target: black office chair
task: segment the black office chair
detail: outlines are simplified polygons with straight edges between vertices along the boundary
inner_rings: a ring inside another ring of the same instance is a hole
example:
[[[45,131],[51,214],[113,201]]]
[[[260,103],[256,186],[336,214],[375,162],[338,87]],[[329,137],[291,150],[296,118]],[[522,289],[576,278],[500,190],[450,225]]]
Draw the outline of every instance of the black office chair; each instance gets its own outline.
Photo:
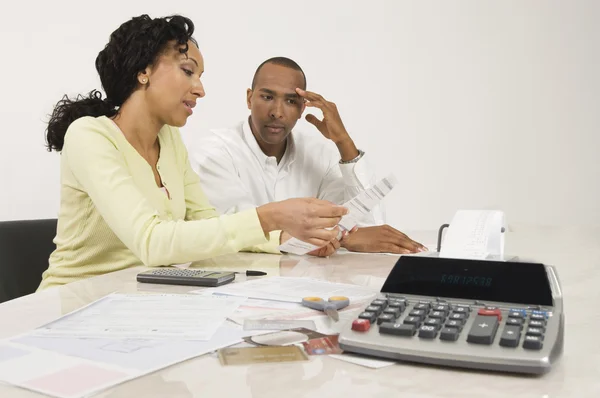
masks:
[[[29,220],[7,221],[0,222],[0,303],[35,292],[41,281],[42,274],[48,267],[49,256],[55,247],[53,240],[56,234],[57,224],[57,219],[41,219],[39,220]]]

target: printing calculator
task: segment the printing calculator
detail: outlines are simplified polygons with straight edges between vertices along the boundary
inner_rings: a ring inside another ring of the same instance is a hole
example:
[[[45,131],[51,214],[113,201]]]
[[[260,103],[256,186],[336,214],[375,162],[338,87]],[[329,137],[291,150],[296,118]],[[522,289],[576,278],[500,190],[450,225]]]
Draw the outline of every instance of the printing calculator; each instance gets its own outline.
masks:
[[[387,278],[379,294],[339,335],[339,345],[344,351],[371,356],[435,365],[515,373],[546,374],[563,353],[564,318],[561,288],[556,270],[553,266],[515,259],[510,261],[444,258],[434,252],[427,254],[401,256]]]

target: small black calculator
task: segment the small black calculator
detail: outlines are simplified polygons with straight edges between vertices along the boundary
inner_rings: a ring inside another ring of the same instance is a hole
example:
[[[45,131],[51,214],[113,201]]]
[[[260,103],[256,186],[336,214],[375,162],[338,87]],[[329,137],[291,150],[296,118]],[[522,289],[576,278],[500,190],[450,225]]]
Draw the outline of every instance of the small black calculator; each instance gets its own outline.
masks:
[[[231,282],[235,279],[235,272],[213,271],[190,269],[168,268],[160,268],[147,271],[137,274],[137,282],[146,283],[180,285],[187,285],[209,287],[214,287],[224,285]]]

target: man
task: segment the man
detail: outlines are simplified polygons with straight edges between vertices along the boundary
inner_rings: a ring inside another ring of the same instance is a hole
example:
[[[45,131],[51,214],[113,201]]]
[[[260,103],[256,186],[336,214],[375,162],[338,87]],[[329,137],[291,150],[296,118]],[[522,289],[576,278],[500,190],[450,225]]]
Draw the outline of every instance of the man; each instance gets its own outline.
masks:
[[[357,148],[344,126],[335,104],[326,100],[320,95],[306,90],[306,77],[298,64],[289,58],[275,57],[264,62],[257,68],[251,87],[247,92],[247,104],[250,111],[250,117],[233,128],[216,130],[199,139],[190,151],[192,166],[200,176],[204,190],[209,200],[220,212],[229,214],[270,202],[296,197],[313,197],[341,204],[378,182],[368,165],[368,156]],[[423,246],[390,226],[384,224],[382,209],[378,206],[364,219],[360,221],[359,228],[344,236],[339,244],[348,250],[362,252],[374,252],[411,253],[426,250]],[[317,128],[319,134],[304,133],[292,130],[307,106],[320,109],[324,115],[322,120],[311,114],[306,115],[306,120]]]

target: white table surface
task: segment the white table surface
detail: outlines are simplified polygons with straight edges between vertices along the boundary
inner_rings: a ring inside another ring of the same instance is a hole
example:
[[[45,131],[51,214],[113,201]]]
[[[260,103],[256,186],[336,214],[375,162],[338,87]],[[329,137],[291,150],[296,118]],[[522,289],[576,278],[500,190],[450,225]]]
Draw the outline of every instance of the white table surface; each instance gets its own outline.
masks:
[[[206,355],[164,369],[97,394],[99,398],[163,397],[176,398],[201,397],[396,397],[600,397],[600,351],[598,347],[600,328],[600,228],[510,226],[506,241],[506,252],[556,265],[563,290],[566,322],[564,354],[550,373],[537,377],[460,370],[402,363],[376,370],[344,362],[324,356],[312,356],[308,362],[223,367],[214,356]],[[159,291],[164,292],[187,292],[194,287],[138,284],[134,276],[145,268],[134,268],[74,283],[0,304],[0,338],[6,338],[32,329],[113,292]],[[306,258],[299,264],[299,257],[241,253],[201,262],[200,267],[231,269],[264,269],[271,275],[294,276],[308,276],[331,281],[374,286],[381,283],[397,260],[396,256],[343,253],[326,259]],[[0,383],[0,398],[42,397],[43,395]],[[409,234],[427,245],[435,242],[436,232],[417,232]]]

